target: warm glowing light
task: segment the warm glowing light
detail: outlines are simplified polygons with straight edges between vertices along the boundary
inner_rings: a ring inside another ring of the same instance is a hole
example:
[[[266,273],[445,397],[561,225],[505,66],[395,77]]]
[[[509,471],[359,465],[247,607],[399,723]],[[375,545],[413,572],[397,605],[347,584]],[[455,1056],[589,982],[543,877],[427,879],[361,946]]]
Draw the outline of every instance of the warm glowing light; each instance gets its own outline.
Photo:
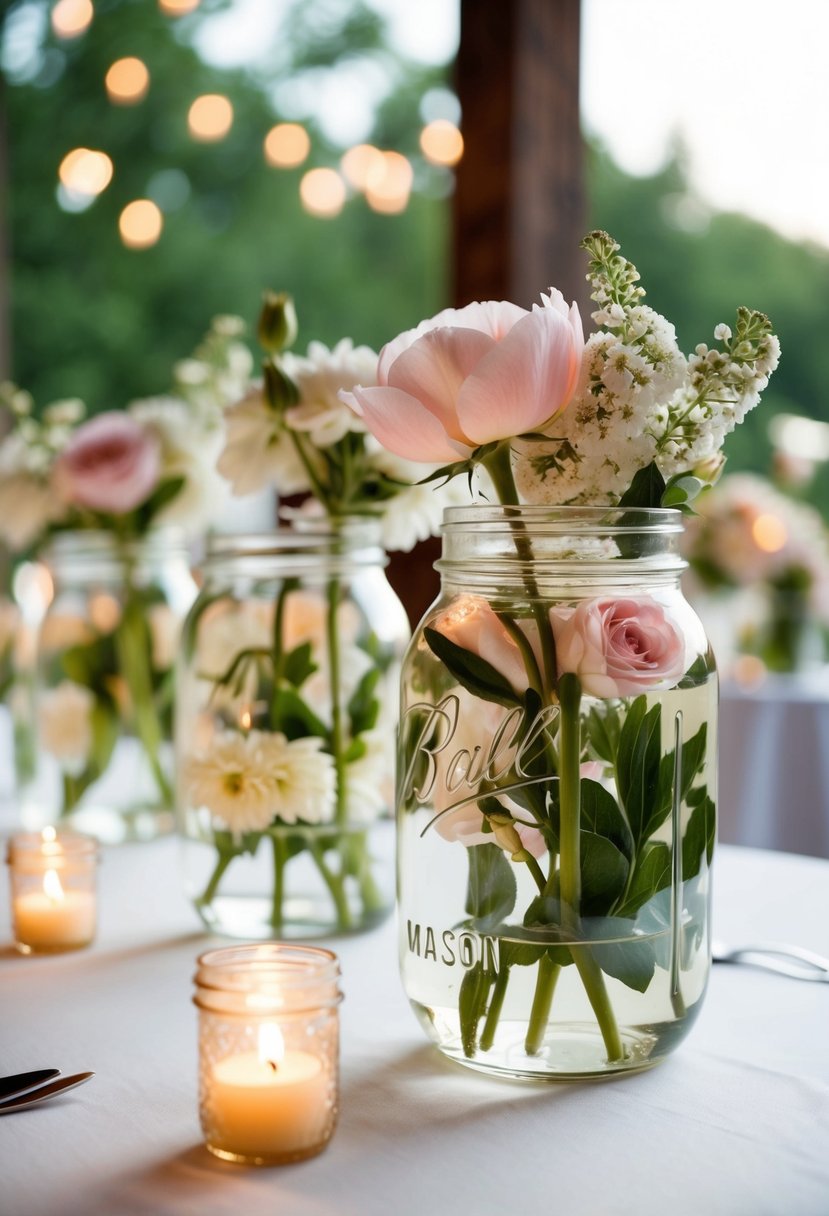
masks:
[[[732,671],[733,677],[737,683],[744,687],[751,687],[760,684],[765,678],[767,674],[767,668],[765,664],[759,657],[751,655],[742,655],[734,660]]]
[[[154,245],[160,237],[163,226],[163,216],[157,205],[150,200],[142,199],[133,201],[124,208],[119,218],[119,229],[122,241],[128,248],[145,249]]]
[[[455,124],[445,119],[436,119],[425,126],[420,133],[420,146],[426,159],[435,165],[453,166],[461,159],[464,148],[463,136]]]
[[[53,826],[48,826],[43,828],[41,833],[42,841],[47,844],[55,843],[57,835],[56,830]]]
[[[105,84],[109,98],[114,104],[129,105],[138,103],[145,97],[149,87],[149,72],[143,61],[135,57],[127,57],[115,61],[110,67],[105,76]]]
[[[384,152],[381,165],[370,173],[365,192],[368,203],[375,211],[388,214],[397,214],[405,210],[409,200],[413,178],[411,163],[402,154],[394,152]]]
[[[281,123],[271,128],[264,140],[265,159],[271,166],[283,168],[295,167],[305,162],[310,150],[310,139],[305,129],[300,124],[290,123]]]
[[[258,1037],[258,1055],[260,1062],[269,1064],[274,1068],[284,1058],[285,1052],[284,1038],[278,1025],[274,1023],[265,1023],[259,1028]]]
[[[228,134],[233,122],[233,107],[228,98],[220,94],[206,94],[197,98],[192,104],[188,113],[188,127],[192,137],[203,142],[211,142],[221,140]]]
[[[200,0],[159,0],[159,8],[166,14],[172,16],[180,16],[192,12],[198,7]]]
[[[89,601],[89,614],[91,623],[101,634],[108,634],[114,631],[121,618],[121,610],[118,600],[110,594],[102,592],[93,595]]]
[[[346,196],[345,184],[340,176],[335,170],[327,168],[317,168],[305,173],[300,184],[300,197],[305,210],[318,217],[331,218],[339,214],[345,202]]]
[[[61,183],[72,196],[97,197],[109,184],[113,175],[113,165],[111,159],[103,152],[77,147],[66,155],[59,166],[58,175]]]
[[[65,897],[64,891],[57,873],[54,869],[49,869],[44,873],[43,884],[43,890],[48,899],[56,903],[64,901]]]
[[[251,729],[252,721],[252,716],[250,710],[246,708],[240,713],[240,725],[243,731],[248,731]]]
[[[754,521],[752,527],[752,537],[758,548],[767,553],[775,553],[784,548],[788,538],[788,534],[785,524],[776,516],[769,514],[761,514]]]
[[[65,39],[75,38],[84,32],[92,22],[94,15],[94,11],[91,0],[59,0],[51,12],[51,22],[53,31],[57,37]]]
[[[384,167],[384,157],[382,151],[369,143],[352,146],[341,158],[341,169],[346,179],[355,189],[365,190],[373,177],[382,178]]]

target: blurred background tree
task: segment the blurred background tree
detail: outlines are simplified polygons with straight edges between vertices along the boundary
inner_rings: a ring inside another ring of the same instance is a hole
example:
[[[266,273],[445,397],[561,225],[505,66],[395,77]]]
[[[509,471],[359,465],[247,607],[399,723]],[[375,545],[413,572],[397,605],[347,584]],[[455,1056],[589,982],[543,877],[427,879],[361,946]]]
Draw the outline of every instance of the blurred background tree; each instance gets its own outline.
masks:
[[[58,397],[81,396],[93,410],[116,407],[167,387],[173,363],[191,350],[216,313],[238,313],[253,322],[265,286],[293,292],[301,320],[300,344],[313,336],[332,343],[345,334],[376,346],[448,302],[447,251],[451,168],[428,163],[418,143],[424,121],[445,108],[451,118],[451,62],[429,63],[405,56],[390,41],[387,15],[363,0],[293,0],[286,4],[271,53],[245,68],[221,68],[198,52],[205,25],[230,7],[230,0],[205,0],[189,15],[172,18],[155,0],[96,0],[92,21],[74,38],[58,37],[53,27],[55,6],[47,0],[13,0],[4,13],[1,37],[10,183],[8,215],[13,379],[33,392],[40,407]],[[688,351],[742,302],[770,313],[785,353],[762,407],[729,441],[730,467],[769,468],[768,417],[778,409],[829,419],[821,351],[829,323],[829,250],[795,242],[742,215],[710,213],[690,189],[680,147],[655,175],[635,178],[621,171],[601,147],[592,147],[589,172],[591,223],[611,230],[640,270],[652,305],[673,320]],[[376,81],[371,144],[405,155],[413,173],[411,193],[372,204],[355,188],[324,219],[300,199],[300,186],[310,168],[338,168],[344,150],[301,100],[329,87],[335,71],[347,90],[356,72]],[[109,186],[83,205],[58,190],[58,168],[67,152],[80,146],[105,151],[115,169]],[[310,138],[308,157],[291,169],[266,164],[262,143],[274,124],[300,121]],[[221,93],[233,106],[233,124],[223,138],[199,141],[188,130],[188,112],[195,97]],[[159,207],[164,227],[156,242],[141,250],[124,246],[118,220],[128,202],[149,199]],[[150,71],[149,89],[137,104],[111,104],[104,81],[113,60],[138,56]],[[829,473],[825,468],[810,492],[829,509]]]

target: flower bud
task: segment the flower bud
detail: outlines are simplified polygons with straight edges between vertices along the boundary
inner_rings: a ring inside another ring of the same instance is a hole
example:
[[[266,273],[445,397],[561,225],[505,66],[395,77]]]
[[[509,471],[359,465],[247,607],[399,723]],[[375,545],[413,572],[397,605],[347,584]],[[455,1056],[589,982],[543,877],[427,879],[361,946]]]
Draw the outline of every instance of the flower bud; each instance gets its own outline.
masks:
[[[499,815],[489,815],[488,819],[498,844],[502,849],[513,855],[521,852],[524,846],[511,818]]]
[[[265,394],[266,400],[273,409],[281,411],[297,404],[299,400],[299,393],[295,383],[279,365],[278,361],[274,359],[268,359],[263,365]]]
[[[725,466],[726,458],[722,451],[718,451],[694,465],[691,472],[695,477],[709,485],[714,485],[718,480]]]
[[[297,318],[292,297],[285,293],[266,292],[259,318],[257,331],[260,344],[269,354],[276,354],[291,346],[296,338],[298,330]]]

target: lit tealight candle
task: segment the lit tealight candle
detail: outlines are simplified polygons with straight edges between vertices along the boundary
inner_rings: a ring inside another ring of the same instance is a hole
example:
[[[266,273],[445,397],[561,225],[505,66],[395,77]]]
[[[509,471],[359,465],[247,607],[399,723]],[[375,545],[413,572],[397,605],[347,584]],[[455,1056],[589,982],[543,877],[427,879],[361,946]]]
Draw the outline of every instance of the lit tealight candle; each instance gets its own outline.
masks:
[[[12,908],[15,943],[22,953],[51,953],[77,949],[87,945],[94,939],[96,926],[96,901],[94,883],[97,846],[95,841],[75,833],[57,834],[53,828],[46,828],[41,835],[22,834],[11,838],[8,856],[12,882]]]
[[[221,1158],[247,1164],[277,1164],[301,1160],[322,1151],[330,1138],[336,1121],[338,1098],[338,963],[333,953],[320,949],[275,943],[213,950],[199,957],[195,1002],[200,1010],[200,1115],[207,1148]]]
[[[209,1100],[213,1115],[211,1145],[235,1157],[258,1159],[301,1156],[317,1151],[325,1139],[329,1118],[328,1099],[329,1081],[317,1056],[300,1050],[285,1051],[283,1034],[275,1023],[264,1023],[258,1030],[258,1050],[226,1057],[214,1066]]]

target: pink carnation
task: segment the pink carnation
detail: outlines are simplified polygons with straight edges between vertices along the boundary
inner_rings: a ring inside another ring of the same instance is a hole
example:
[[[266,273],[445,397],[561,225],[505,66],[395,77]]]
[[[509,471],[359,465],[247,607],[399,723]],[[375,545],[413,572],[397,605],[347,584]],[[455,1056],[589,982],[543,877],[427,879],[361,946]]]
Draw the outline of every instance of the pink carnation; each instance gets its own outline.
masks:
[[[121,515],[133,510],[147,499],[158,483],[161,464],[159,442],[128,415],[112,411],[102,414],[79,427],[55,465],[54,482],[57,491],[66,503],[95,511]]]
[[[577,675],[586,694],[602,698],[631,696],[661,686],[672,687],[685,671],[685,644],[680,630],[661,605],[650,598],[618,599],[599,598],[580,602],[574,610],[551,609],[550,616],[555,636],[559,674],[571,673]]]

